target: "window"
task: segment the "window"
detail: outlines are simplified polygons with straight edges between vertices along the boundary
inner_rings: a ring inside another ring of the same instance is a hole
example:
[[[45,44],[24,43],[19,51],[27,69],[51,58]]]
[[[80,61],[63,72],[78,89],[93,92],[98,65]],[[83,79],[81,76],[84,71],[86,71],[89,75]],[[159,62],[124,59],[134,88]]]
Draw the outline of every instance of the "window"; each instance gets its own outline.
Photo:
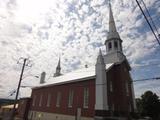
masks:
[[[74,92],[75,91],[71,90],[69,92],[68,105],[68,107],[72,107],[73,101]]]
[[[127,72],[127,68],[124,68],[124,71]]]
[[[32,120],[33,114],[33,112],[29,113],[31,114],[30,117],[31,120]]]
[[[37,114],[37,112],[34,113],[34,118],[36,118]]]
[[[47,107],[49,107],[51,102],[51,94],[48,94],[47,103]]]
[[[118,47],[118,45],[117,41],[114,41],[114,46],[117,50]]]
[[[35,106],[36,99],[36,95],[32,97],[34,98],[33,99],[32,106]]]
[[[61,96],[61,92],[58,92],[57,94],[56,107],[59,107],[60,106]]]
[[[115,107],[113,103],[111,109],[113,112],[115,109]]]
[[[109,42],[108,47],[109,51],[112,47],[112,43],[110,42]]]
[[[129,106],[129,112],[132,112],[132,107],[130,103]]]
[[[129,85],[128,87],[128,82],[126,82],[126,95],[129,96],[129,87],[128,89]]]
[[[24,104],[24,100],[22,100],[21,102],[22,106]]]
[[[89,89],[88,88],[84,88],[84,97],[83,106],[84,108],[88,108],[89,100]]]
[[[42,106],[42,103],[43,95],[40,95],[39,107],[40,106]]]
[[[120,42],[120,49],[122,52],[122,46]]]
[[[112,81],[110,81],[110,92],[113,92],[113,88]]]
[[[111,114],[112,117],[114,114],[115,108],[114,104],[111,104],[110,108],[111,112],[110,110]]]

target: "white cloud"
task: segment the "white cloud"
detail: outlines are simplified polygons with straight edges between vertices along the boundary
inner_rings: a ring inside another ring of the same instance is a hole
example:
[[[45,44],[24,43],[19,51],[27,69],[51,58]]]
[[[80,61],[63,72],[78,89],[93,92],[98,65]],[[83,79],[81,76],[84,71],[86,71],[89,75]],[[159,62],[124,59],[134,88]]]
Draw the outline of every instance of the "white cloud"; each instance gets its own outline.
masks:
[[[21,66],[16,64],[17,60],[21,57],[30,57],[33,65],[32,68],[27,68],[25,71],[25,75],[30,74],[39,74],[43,71],[47,71],[47,78],[54,73],[56,65],[58,60],[58,56],[61,55],[62,61],[62,71],[65,72],[70,71],[77,68],[82,67],[86,64],[90,65],[94,65],[96,60],[97,54],[99,47],[103,48],[103,52],[105,48],[103,45],[107,37],[108,25],[108,6],[106,1],[102,0],[94,0],[90,1],[86,0],[70,0],[66,1],[62,0],[54,1],[56,0],[12,0],[8,0],[4,1],[0,0],[0,46],[1,50],[0,55],[1,60],[0,65],[0,79],[1,83],[0,94],[1,97],[6,97],[10,91],[16,88],[18,82]],[[127,0],[123,1],[115,0],[112,5],[113,11],[115,18],[116,24],[121,37],[123,41],[124,51],[132,65],[137,64],[137,61],[142,60],[144,57],[154,53],[156,49],[155,45],[156,43],[151,33],[147,31],[142,33],[138,31],[141,27],[145,27],[143,18],[138,16],[142,15],[139,9],[136,5],[135,1],[131,1]],[[25,83],[30,85],[37,84],[38,81],[33,78],[30,81],[28,77]],[[146,3],[149,8],[157,1],[146,0]]]

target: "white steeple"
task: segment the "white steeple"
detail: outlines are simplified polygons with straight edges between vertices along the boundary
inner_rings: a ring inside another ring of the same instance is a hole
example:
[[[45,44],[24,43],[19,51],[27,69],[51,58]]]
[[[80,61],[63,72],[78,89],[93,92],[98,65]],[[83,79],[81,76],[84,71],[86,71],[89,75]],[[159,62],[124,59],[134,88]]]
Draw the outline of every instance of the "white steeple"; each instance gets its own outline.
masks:
[[[59,56],[59,59],[58,64],[56,68],[56,72],[54,73],[54,77],[56,77],[62,75],[61,72],[61,68],[60,64],[61,60]]]
[[[96,64],[96,97],[95,97],[96,99],[95,110],[108,110],[108,106],[107,91],[107,84],[106,80],[107,82],[106,78],[107,80],[106,75],[106,65],[105,65],[103,56],[101,51],[100,49]]]
[[[97,65],[99,63],[100,64],[104,64],[104,61],[101,49],[100,48],[99,53],[97,60]]]
[[[118,32],[117,31],[114,19],[112,9],[110,1],[109,3],[109,30],[108,34],[107,39],[105,42],[106,50],[106,55],[104,56],[104,60],[106,64],[109,63],[115,63],[123,61],[125,58],[125,56],[123,54],[122,45],[122,41],[120,37]]]
[[[112,10],[110,1],[109,4],[109,31],[108,35],[107,40],[114,38],[119,38],[120,40],[120,37],[117,31],[114,19]]]

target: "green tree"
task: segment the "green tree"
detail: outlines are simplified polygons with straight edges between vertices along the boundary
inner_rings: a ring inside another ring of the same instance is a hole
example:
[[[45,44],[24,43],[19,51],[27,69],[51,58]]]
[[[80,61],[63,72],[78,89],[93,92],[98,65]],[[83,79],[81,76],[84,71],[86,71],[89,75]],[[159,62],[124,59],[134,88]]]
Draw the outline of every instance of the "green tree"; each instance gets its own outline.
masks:
[[[136,104],[138,113],[142,113],[142,108],[143,110],[142,106],[142,102],[141,98],[136,98]]]
[[[138,112],[143,116],[148,116],[153,118],[153,120],[159,120],[160,112],[160,102],[159,98],[156,94],[151,91],[147,91],[140,97],[142,98],[136,99],[136,100]]]

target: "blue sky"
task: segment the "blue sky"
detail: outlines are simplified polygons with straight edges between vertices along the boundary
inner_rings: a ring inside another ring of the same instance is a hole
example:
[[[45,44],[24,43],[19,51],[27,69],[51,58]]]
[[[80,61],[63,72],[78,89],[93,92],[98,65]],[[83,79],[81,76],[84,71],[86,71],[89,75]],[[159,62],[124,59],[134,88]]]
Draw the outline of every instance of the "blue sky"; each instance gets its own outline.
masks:
[[[65,73],[80,68],[84,68],[85,64],[89,66],[95,65],[97,54],[100,47],[103,51],[103,55],[105,52],[104,42],[107,38],[108,26],[108,18],[109,14],[108,5],[108,1],[102,0],[30,0],[0,0],[0,60],[1,58],[0,67],[0,97],[7,97],[11,91],[15,90],[17,85],[21,68],[21,65],[17,65],[17,60],[21,57],[29,57],[32,63],[32,67],[25,69],[24,76],[28,76],[23,80],[22,84],[33,85],[40,81],[31,76],[40,75],[41,71],[46,71],[48,78],[54,74],[58,60],[58,56],[61,55],[62,61],[62,72]],[[117,28],[123,42],[123,50],[132,67],[132,75],[133,79],[149,78],[159,76],[160,65],[150,65],[153,64],[159,64],[160,53],[159,52],[160,48],[150,30],[135,1],[136,0],[112,0],[112,7]],[[140,96],[144,91],[150,89],[160,95],[159,81],[152,81],[148,82],[139,82],[135,83],[135,90],[136,96]],[[160,27],[160,0],[144,0],[159,30]],[[27,93],[22,88],[21,93],[22,96]]]

